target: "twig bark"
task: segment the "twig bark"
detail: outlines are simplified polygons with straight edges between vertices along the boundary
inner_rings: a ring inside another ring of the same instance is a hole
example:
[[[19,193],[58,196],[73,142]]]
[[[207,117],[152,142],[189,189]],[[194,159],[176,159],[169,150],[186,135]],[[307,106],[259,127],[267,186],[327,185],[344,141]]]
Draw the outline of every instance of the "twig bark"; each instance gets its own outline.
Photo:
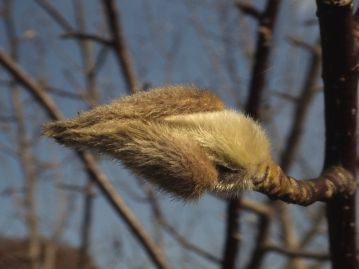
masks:
[[[354,47],[352,7],[354,2],[350,0],[337,1],[333,0],[317,0],[318,14],[320,28],[323,64],[323,75],[324,86],[326,139],[325,146],[325,159],[324,168],[340,164],[355,175],[356,169],[356,134],[358,63],[357,51]],[[329,240],[332,268],[337,269],[341,268],[352,269],[358,268],[358,263],[356,255],[356,237],[355,194],[348,196],[339,196],[327,202],[327,216],[329,231]]]
[[[130,90],[130,93],[135,93],[138,89],[137,80],[135,72],[125,40],[121,25],[120,24],[120,16],[117,10],[116,4],[114,0],[102,0],[103,5],[106,13],[106,17],[108,24],[109,29],[111,33],[113,45],[118,62],[127,86],[126,88]]]
[[[351,173],[340,166],[334,166],[326,170],[320,177],[306,180],[298,180],[284,174],[284,173],[278,165],[274,164],[274,168],[266,168],[265,177],[258,179],[254,179],[253,183],[254,185],[254,190],[262,193],[273,199],[279,199],[287,203],[291,203],[299,205],[306,206],[318,201],[328,201],[339,196],[350,196],[355,192],[357,185],[355,179]]]
[[[66,18],[61,15],[57,10],[49,1],[41,0],[35,0],[38,5],[56,21],[58,25],[59,25],[67,31],[69,32],[73,31],[73,28]]]
[[[125,222],[139,242],[142,245],[157,268],[166,269],[170,268],[170,267],[163,254],[145,231],[141,224],[119,195],[115,191],[110,182],[97,165],[93,156],[86,152],[76,151],[77,155],[85,166],[87,174],[95,181],[105,197],[114,209]],[[50,118],[54,120],[60,120],[64,118],[61,112],[53,101],[37,83],[31,78],[8,56],[0,50],[0,64],[21,84],[25,87],[33,97],[45,111]]]

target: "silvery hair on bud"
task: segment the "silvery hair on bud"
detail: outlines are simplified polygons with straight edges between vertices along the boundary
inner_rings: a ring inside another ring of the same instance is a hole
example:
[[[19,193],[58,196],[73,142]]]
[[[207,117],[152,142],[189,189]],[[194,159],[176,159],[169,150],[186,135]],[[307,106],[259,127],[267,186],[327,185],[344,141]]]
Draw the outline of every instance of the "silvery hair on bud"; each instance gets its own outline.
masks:
[[[94,149],[118,159],[135,174],[158,186],[160,189],[186,199],[192,199],[197,198],[207,191],[212,191],[226,195],[233,195],[240,190],[252,188],[251,178],[257,176],[262,166],[271,160],[269,143],[264,132],[256,122],[240,113],[229,110],[224,110],[223,102],[209,91],[201,90],[193,86],[170,86],[139,93],[119,99],[108,105],[100,106],[73,119],[48,123],[44,127],[44,134],[55,139],[61,144],[78,149]]]

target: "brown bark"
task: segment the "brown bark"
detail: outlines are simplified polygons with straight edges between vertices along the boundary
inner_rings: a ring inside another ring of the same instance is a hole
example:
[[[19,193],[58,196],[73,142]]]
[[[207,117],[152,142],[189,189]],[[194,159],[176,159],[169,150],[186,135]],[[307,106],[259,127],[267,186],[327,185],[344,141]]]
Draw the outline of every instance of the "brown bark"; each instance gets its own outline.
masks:
[[[317,201],[328,201],[336,197],[342,196],[350,196],[355,192],[357,184],[352,174],[345,169],[339,166],[330,168],[325,171],[322,176],[314,179],[300,180],[295,179],[286,175],[278,165],[275,164],[271,167],[267,167],[264,178],[254,179],[254,190],[262,193],[273,199],[279,199],[287,203],[291,203],[300,205],[307,206]]]
[[[356,128],[357,102],[358,58],[354,45],[352,8],[353,2],[349,0],[338,1],[330,0],[317,0],[319,24],[320,28],[323,63],[323,73],[324,89],[326,138],[325,147],[325,168],[335,165],[341,165],[355,175],[356,169]],[[337,269],[343,268],[350,269],[358,268],[356,253],[356,238],[355,195],[341,195],[327,202],[327,218],[329,230],[329,243],[331,256],[332,268]]]

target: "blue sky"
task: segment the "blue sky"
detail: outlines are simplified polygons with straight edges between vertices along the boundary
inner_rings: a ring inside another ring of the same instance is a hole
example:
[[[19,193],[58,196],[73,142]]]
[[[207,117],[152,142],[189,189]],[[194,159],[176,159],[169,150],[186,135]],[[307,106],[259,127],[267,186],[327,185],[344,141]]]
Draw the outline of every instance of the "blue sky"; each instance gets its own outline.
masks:
[[[149,83],[153,86],[172,84],[194,84],[211,89],[223,98],[230,107],[237,108],[237,97],[242,105],[245,101],[250,75],[250,70],[255,41],[256,21],[238,12],[231,1],[202,0],[198,1],[133,0],[117,2],[126,39],[140,83]],[[294,96],[298,95],[309,57],[308,52],[291,46],[287,41],[287,37],[298,37],[313,45],[318,36],[318,26],[303,26],[306,20],[315,20],[315,1],[283,1],[275,35],[271,64],[268,69],[268,81],[263,103],[269,109],[263,122],[272,140],[274,156],[283,149],[285,138],[291,122],[292,104],[278,97],[275,93],[287,93]],[[14,15],[18,34],[21,41],[19,50],[20,64],[34,78],[45,81],[53,87],[73,92],[83,91],[85,86],[78,45],[75,41],[61,39],[60,35],[65,32],[32,1],[15,0],[14,5]],[[69,150],[63,148],[43,138],[32,150],[33,154],[42,161],[50,161],[62,164],[55,172],[45,172],[40,177],[37,191],[39,214],[42,220],[41,229],[44,234],[50,234],[59,213],[59,197],[74,198],[74,209],[62,239],[75,245],[79,244],[79,233],[81,217],[81,195],[75,195],[59,190],[53,180],[79,185],[84,184],[86,178],[81,169],[81,164],[74,160]],[[170,222],[192,241],[220,257],[224,234],[225,204],[209,195],[197,203],[186,204],[159,193],[161,205]],[[107,269],[111,260],[121,257],[116,268],[150,266],[145,254],[104,199],[97,193],[95,203],[92,250],[101,265]],[[320,91],[314,99],[299,152],[298,159],[291,172],[294,176],[314,176],[320,171],[323,160],[323,117],[322,94]],[[130,173],[121,168],[116,162],[105,158],[100,165],[149,232],[155,237],[156,233],[149,204],[133,197],[143,197],[137,182]],[[113,54],[108,53],[106,60],[97,77],[97,87],[101,104],[128,93]],[[189,259],[173,240],[162,234],[168,256],[175,268],[215,268],[217,267],[191,254]],[[1,212],[5,212],[0,219],[0,230],[5,234],[24,234],[25,230],[15,210],[14,199],[7,197],[0,197]],[[108,36],[99,1],[85,0],[85,7],[87,32]],[[23,181],[18,162],[6,154],[0,153],[4,179],[0,181],[0,191],[8,186],[21,185]],[[33,103],[30,96],[24,92],[22,97],[29,119],[27,123],[29,132],[34,136],[39,135],[40,124],[47,120],[39,106]],[[241,260],[242,265],[253,243],[253,224],[257,219],[251,214],[244,214],[242,219],[244,232]],[[71,117],[88,108],[83,102],[52,96],[66,116]],[[71,24],[75,26],[73,0],[51,1]],[[11,113],[10,93],[7,88],[0,92],[2,114]],[[3,126],[8,131],[0,135],[0,144],[13,147],[14,128]],[[272,254],[266,261],[274,267],[282,261]],[[293,207],[297,220],[309,212]],[[9,52],[6,39],[0,39],[0,47]],[[258,8],[262,9],[266,0],[253,1]],[[251,198],[263,201],[263,195],[247,194]],[[119,242],[121,253],[114,251],[114,242]],[[100,51],[100,45],[93,45],[94,56]],[[8,79],[7,74],[0,69],[0,79]],[[318,240],[319,249],[325,249],[325,241]],[[0,35],[4,36],[4,23],[0,21]],[[26,37],[30,32],[36,34],[31,38]],[[303,163],[311,168],[304,171]],[[304,221],[299,221],[303,227],[308,224]],[[235,68],[232,75],[229,67]],[[318,88],[322,83],[318,79]]]

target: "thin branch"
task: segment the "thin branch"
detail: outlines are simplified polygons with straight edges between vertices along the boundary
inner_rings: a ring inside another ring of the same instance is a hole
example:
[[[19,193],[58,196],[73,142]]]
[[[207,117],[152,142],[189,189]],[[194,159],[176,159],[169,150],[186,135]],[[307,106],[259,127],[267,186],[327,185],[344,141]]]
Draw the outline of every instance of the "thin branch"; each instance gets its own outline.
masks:
[[[167,269],[170,267],[163,254],[144,229],[141,224],[112,186],[110,182],[100,169],[97,164],[94,157],[90,153],[77,151],[77,155],[85,166],[87,174],[95,181],[105,197],[117,213],[120,215],[139,242],[144,248],[154,263],[158,268]],[[18,82],[24,86],[45,111],[52,120],[59,120],[63,119],[62,114],[53,101],[45,92],[40,85],[33,80],[8,56],[0,50],[0,63]]]
[[[269,242],[271,217],[263,215],[259,217],[259,223],[257,227],[258,232],[255,239],[256,245],[250,259],[247,264],[246,269],[254,269],[261,268],[264,259],[263,259],[265,252],[266,254],[266,250],[264,247],[268,240]]]
[[[293,249],[289,249],[286,247],[282,247],[269,243],[264,246],[264,250],[274,252],[293,258],[303,258],[317,260],[322,261],[326,261],[330,258],[328,253],[319,253],[309,252]]]
[[[282,243],[286,249],[298,249],[299,244],[297,234],[295,223],[292,218],[291,211],[288,206],[288,205],[284,203],[279,202],[275,204],[278,212],[282,233]],[[297,257],[288,256],[289,259],[287,263],[289,268],[294,269],[305,269],[307,268],[303,261]]]
[[[171,225],[166,221],[163,220],[165,219],[161,219],[160,222],[163,227],[164,227],[165,231],[173,237],[181,246],[190,251],[216,264],[220,264],[222,263],[221,259],[203,249],[187,240],[186,237],[177,232],[177,229]]]
[[[66,18],[62,16],[62,15],[49,1],[43,0],[35,0],[36,3],[57,23],[60,27],[65,29],[66,31],[71,32],[74,30],[70,23],[68,22]]]
[[[78,268],[83,269],[87,268],[89,261],[88,256],[89,258],[89,251],[91,244],[91,229],[93,221],[94,199],[94,192],[95,182],[90,179],[89,178],[85,188],[84,206],[82,223],[80,231],[81,233],[81,243],[79,251]]]
[[[177,231],[177,229],[171,225],[163,214],[160,205],[157,200],[155,195],[151,189],[148,189],[147,195],[148,195],[147,203],[149,202],[157,222],[163,227],[166,232],[184,248],[193,253],[214,263],[219,264],[221,263],[221,260],[217,257],[208,252],[200,247],[195,245],[189,241]]]
[[[97,60],[94,62],[84,55],[83,60],[84,58],[85,71],[87,79],[91,83],[86,83],[86,87],[89,93],[89,94],[84,97],[85,100],[92,105],[94,104],[95,96],[95,90],[93,86],[94,83],[92,82],[95,78],[96,74],[101,66],[105,60],[108,47],[114,45],[113,42],[101,37],[94,34],[86,34],[84,30],[84,24],[81,20],[81,16],[78,16],[79,12],[76,12],[76,18],[79,25],[80,31],[76,31],[66,19],[50,2],[42,0],[36,0],[39,6],[44,9],[44,10],[66,33],[61,36],[64,38],[71,38],[69,37],[77,38],[79,41],[80,52],[87,55],[90,50],[90,45],[85,39],[92,39],[97,42],[101,43],[105,45],[99,52],[97,56]],[[75,7],[75,11],[81,10],[80,4],[78,8]]]
[[[130,93],[135,93],[138,88],[138,84],[136,76],[134,67],[131,61],[130,53],[126,45],[125,39],[120,22],[120,15],[118,11],[117,13],[116,2],[113,0],[102,0],[103,5],[105,10],[109,29],[111,33],[115,52],[120,68],[123,73],[123,77],[125,78],[125,82]]]
[[[44,85],[42,85],[44,91],[45,91],[53,95],[55,95],[59,97],[72,99],[80,101],[78,100],[81,100],[86,99],[84,94],[80,93],[75,93],[61,89],[50,86]]]
[[[314,45],[308,43],[301,39],[294,37],[288,37],[288,41],[293,45],[302,48],[311,52],[314,54],[319,54],[320,52],[318,44]]]
[[[74,38],[82,40],[89,40],[102,44],[106,46],[113,46],[113,42],[110,40],[104,37],[98,36],[100,35],[86,33],[78,32],[69,32],[61,34],[61,37],[66,39],[70,38]]]
[[[236,5],[239,10],[247,15],[248,15],[258,20],[262,17],[262,14],[257,8],[250,4],[241,2],[242,1],[238,1],[237,3],[236,1]]]
[[[269,217],[273,215],[274,213],[273,207],[270,206],[266,204],[257,202],[257,201],[246,198],[242,198],[241,203],[243,210],[249,210],[256,213],[256,214],[261,215],[267,216]]]

